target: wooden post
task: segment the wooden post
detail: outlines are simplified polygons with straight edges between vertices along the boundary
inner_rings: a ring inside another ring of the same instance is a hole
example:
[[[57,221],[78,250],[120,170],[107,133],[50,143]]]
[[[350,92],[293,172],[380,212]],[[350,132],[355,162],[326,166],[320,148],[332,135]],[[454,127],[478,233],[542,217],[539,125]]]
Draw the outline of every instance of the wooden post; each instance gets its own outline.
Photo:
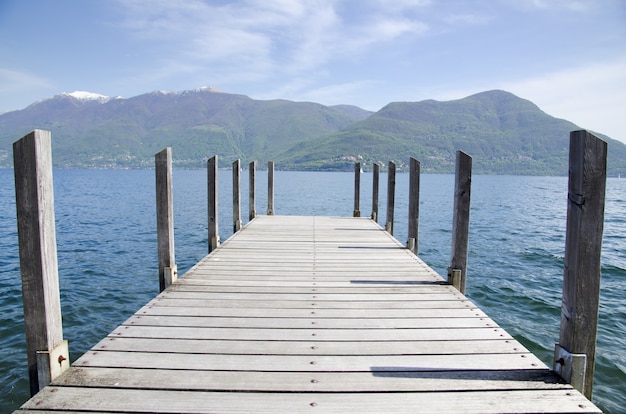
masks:
[[[393,234],[394,210],[395,198],[395,186],[396,164],[390,160],[388,163],[388,175],[387,198],[387,202],[386,221],[385,228],[392,236]]]
[[[68,343],[63,338],[58,273],[52,176],[51,135],[49,131],[35,130],[13,144],[18,235],[27,356],[31,395],[36,393],[69,368],[69,358]]]
[[[208,178],[208,227],[209,253],[216,249],[220,244],[218,220],[218,156],[216,155],[209,159],[207,164]]]
[[[379,188],[379,167],[378,163],[373,163],[373,182],[372,189],[373,187],[372,198],[372,212],[371,219],[378,223],[378,210]]]
[[[468,154],[458,150],[456,154],[455,182],[452,235],[451,260],[448,270],[448,282],[465,295],[466,287],[466,276],[468,252],[469,227],[471,187],[472,159]]]
[[[353,217],[360,217],[360,176],[361,164],[357,162],[354,167],[355,180],[354,189],[354,206]]]
[[[249,165],[249,221],[253,220],[256,216],[256,194],[255,196],[256,188],[256,161],[252,161]]]
[[[554,370],[591,400],[594,373],[595,353],[598,319],[601,271],[601,246],[603,233],[607,158],[607,143],[586,131],[571,131],[570,141],[568,199],[564,267],[563,294],[559,344],[556,345]]]
[[[418,249],[419,208],[420,182],[420,162],[411,156],[410,161],[409,208],[408,215],[408,235],[407,246],[413,253],[417,255]]]
[[[268,165],[268,206],[267,215],[274,215],[274,162],[269,160]]]
[[[177,278],[177,267],[175,261],[173,207],[172,156],[171,147],[168,147],[155,155],[156,196],[157,210],[157,237],[158,259],[159,283],[160,292],[164,290],[174,282]]]
[[[233,184],[232,188],[233,194],[233,233],[237,232],[241,229],[242,225],[241,215],[240,200],[241,191],[240,190],[240,172],[241,168],[239,159],[232,163],[232,180]]]

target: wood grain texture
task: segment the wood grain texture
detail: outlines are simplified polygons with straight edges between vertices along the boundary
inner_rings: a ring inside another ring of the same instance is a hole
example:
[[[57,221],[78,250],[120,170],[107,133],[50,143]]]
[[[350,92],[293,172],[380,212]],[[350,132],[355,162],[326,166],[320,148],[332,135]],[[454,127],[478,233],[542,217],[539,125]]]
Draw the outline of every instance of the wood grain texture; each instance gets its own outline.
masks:
[[[396,164],[390,160],[388,163],[388,173],[387,196],[387,201],[386,218],[385,227],[386,231],[393,235],[394,222],[395,202],[395,195],[396,173]]]
[[[374,222],[378,223],[379,208],[379,189],[380,171],[380,167],[378,163],[373,163],[373,167],[372,190],[372,209],[371,218]]]
[[[268,161],[268,182],[267,201],[268,205],[267,210],[267,215],[270,216],[275,214],[274,207],[274,161]]]
[[[360,183],[361,165],[358,161],[354,167],[354,206],[353,217],[361,217],[360,210]]]
[[[419,213],[420,179],[420,162],[414,158],[410,157],[409,189],[409,197],[408,220],[408,236],[407,245],[412,252],[417,255],[418,254],[419,234]]]
[[[253,220],[256,216],[256,168],[257,162],[252,160],[249,165],[249,209],[249,221]]]
[[[239,158],[232,163],[232,186],[233,198],[232,202],[233,220],[233,232],[235,233],[239,231],[242,226],[241,211],[241,180],[240,176],[241,168],[241,163]]]
[[[159,278],[159,287],[161,292],[173,283],[173,277],[168,277],[165,268],[172,267],[176,264],[175,259],[174,232],[173,193],[172,170],[172,152],[170,146],[155,155],[156,204],[157,206],[157,240],[158,258]]]
[[[24,314],[28,368],[31,394],[35,394],[50,381],[51,374],[48,363],[38,359],[37,352],[50,352],[63,342],[56,236],[52,171],[51,136],[49,131],[35,130],[13,144],[18,237]]]
[[[209,253],[215,250],[220,245],[220,241],[218,219],[218,156],[216,155],[207,160],[207,191],[208,213],[208,240],[209,244],[208,249]]]
[[[601,270],[601,251],[604,221],[607,157],[607,143],[585,130],[570,132],[570,147],[566,243],[564,262],[564,274],[560,337],[559,344],[570,352],[576,354],[585,354],[587,358],[584,394],[590,399],[592,394],[600,292]]]
[[[450,281],[452,269],[460,270],[460,276],[457,287],[461,293],[465,293],[466,288],[467,265],[469,242],[470,208],[471,192],[472,157],[461,151],[457,151],[456,155],[455,174],[455,188],[454,197],[451,258],[448,276]]]
[[[545,365],[460,292],[445,283],[442,278],[369,218],[259,216],[122,324],[75,362],[71,370],[25,405],[23,409],[122,412],[309,412],[600,412],[596,407],[551,372]]]

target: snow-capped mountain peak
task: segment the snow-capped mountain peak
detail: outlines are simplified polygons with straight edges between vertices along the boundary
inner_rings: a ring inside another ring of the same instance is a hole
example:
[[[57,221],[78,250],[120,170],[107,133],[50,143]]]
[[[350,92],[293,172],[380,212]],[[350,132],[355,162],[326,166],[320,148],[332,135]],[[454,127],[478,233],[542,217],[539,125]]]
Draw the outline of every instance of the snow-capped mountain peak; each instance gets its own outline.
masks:
[[[69,93],[61,93],[60,95],[68,96],[79,100],[86,101],[93,101],[106,102],[112,98],[107,96],[95,93],[84,91],[76,91]]]

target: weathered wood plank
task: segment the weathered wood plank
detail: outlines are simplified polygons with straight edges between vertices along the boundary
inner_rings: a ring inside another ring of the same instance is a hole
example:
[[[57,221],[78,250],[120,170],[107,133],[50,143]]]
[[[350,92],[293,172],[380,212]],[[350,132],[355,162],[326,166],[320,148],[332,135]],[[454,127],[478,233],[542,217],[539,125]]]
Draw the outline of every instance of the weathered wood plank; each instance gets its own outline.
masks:
[[[418,254],[419,234],[419,207],[420,185],[420,162],[411,156],[410,161],[409,205],[408,214],[408,234],[407,247],[416,255]]]
[[[134,412],[198,413],[215,412],[240,412],[247,407],[257,413],[329,412],[388,413],[414,413],[417,406],[424,412],[505,413],[533,412],[556,413],[564,412],[579,413],[601,412],[585,399],[571,394],[570,390],[551,390],[531,391],[525,390],[466,392],[447,392],[444,399],[439,392],[411,393],[272,393],[246,393],[120,389],[65,387],[49,387],[23,406],[27,409],[45,409],[48,405],[63,409]]]
[[[391,235],[393,235],[394,223],[395,201],[396,168],[396,164],[390,160],[388,163],[388,173],[387,196],[387,206],[386,215],[385,230]]]
[[[371,220],[359,219],[258,216],[179,279],[76,361],[73,369],[25,405],[25,409],[113,412],[346,412],[414,412],[416,407],[425,412],[598,412],[596,407],[559,379],[540,361],[457,290],[443,283],[443,279]]]
[[[268,204],[267,213],[268,216],[272,216],[275,214],[274,207],[274,161],[268,161],[268,185],[267,200]]]
[[[207,161],[207,188],[208,210],[208,251],[209,253],[213,251],[220,245],[218,209],[218,157],[216,154]]]
[[[362,301],[382,302],[403,301],[429,301],[458,300],[460,298],[452,293],[447,292],[435,293],[402,293],[390,294],[393,298],[373,293],[349,294],[336,293],[338,294],[326,293],[321,294],[314,292],[308,293],[274,294],[270,293],[230,292],[220,292],[216,293],[212,292],[176,291],[171,290],[166,292],[161,296],[167,298],[217,300],[238,300],[261,301],[272,301],[288,299],[292,301],[314,301],[318,302],[331,301],[341,301],[345,302]]]
[[[258,358],[251,358],[247,355],[231,354],[189,354],[177,353],[168,354],[144,352],[136,353],[130,359],[127,352],[109,351],[104,352],[89,351],[76,361],[73,366],[133,368],[207,370],[229,371],[328,372],[417,371],[480,370],[513,369],[519,370],[545,368],[544,364],[531,353],[511,354],[401,355],[305,355],[264,355]]]
[[[173,289],[184,290],[201,286],[206,287],[213,287],[217,289],[236,288],[248,289],[276,287],[280,289],[285,288],[301,288],[316,287],[327,289],[337,289],[345,294],[348,290],[359,289],[366,291],[370,289],[376,289],[412,287],[421,286],[426,291],[430,289],[441,289],[435,285],[440,279],[434,279],[429,275],[421,278],[397,277],[381,279],[378,275],[357,279],[324,277],[315,279],[309,278],[268,278],[265,274],[261,277],[257,276],[245,278],[228,278],[229,275],[219,274],[209,279],[196,277],[183,279]]]
[[[498,325],[489,318],[469,318],[465,317],[457,318],[389,318],[385,319],[355,318],[342,318],[338,317],[330,318],[292,318],[284,317],[280,318],[246,317],[222,317],[156,316],[136,315],[125,321],[123,325],[137,326],[184,327],[252,328],[293,329],[309,326],[320,329],[410,329],[457,328],[474,328],[497,327]]]
[[[308,372],[276,372],[173,370],[106,368],[74,367],[72,374],[61,377],[53,384],[61,386],[80,386],[86,383],[94,387],[216,391],[236,389],[246,391],[281,392],[333,392],[339,389],[349,392],[383,392],[391,390],[398,392],[433,392],[443,390],[469,391],[498,390],[555,390],[572,389],[544,370],[444,371],[417,372],[413,371],[383,371],[359,373],[335,372],[331,373],[317,372],[313,375]]]
[[[256,161],[252,161],[249,165],[249,187],[248,185],[249,191],[249,221],[253,220],[257,216],[256,209]]]
[[[267,340],[263,341],[225,340],[203,340],[168,338],[146,338],[109,336],[101,341],[91,349],[95,351],[156,352],[181,353],[263,355],[269,354],[282,355],[321,355],[333,353],[337,355],[418,355],[423,354],[436,355],[459,354],[520,354],[530,352],[518,343],[508,339],[494,340],[418,341],[397,341],[391,346],[386,341],[351,341],[333,342],[299,341],[287,340],[283,341]]]
[[[388,286],[409,285],[429,283],[439,284],[444,281],[438,276],[427,274],[422,276],[412,277],[404,272],[387,272],[383,274],[377,273],[370,274],[359,272],[345,272],[342,277],[338,277],[335,272],[327,271],[317,271],[312,275],[307,278],[293,274],[280,274],[275,271],[268,270],[264,272],[257,272],[252,275],[248,273],[244,274],[239,274],[233,271],[222,271],[213,273],[215,277],[210,279],[199,277],[198,273],[192,277],[187,277],[180,283],[184,284],[188,282],[191,286],[198,280],[198,284],[210,285],[212,284],[217,285],[231,282],[233,286],[239,283],[246,283],[250,285],[258,284],[275,283],[280,286],[281,282],[285,282],[285,286],[296,283],[300,285],[316,283],[320,286],[324,284],[337,284],[347,286],[362,285],[364,289],[369,286]]]
[[[472,158],[462,151],[457,151],[456,155],[455,174],[455,186],[453,215],[452,238],[451,260],[448,272],[448,279],[452,284],[452,270],[460,270],[460,275],[459,280],[455,281],[456,285],[460,292],[465,293],[466,287],[467,264],[469,233],[469,224],[470,210]]]
[[[233,281],[233,286],[240,281],[243,283],[269,283],[276,282],[278,286],[282,282],[304,284],[318,283],[321,287],[324,283],[339,284],[346,286],[362,285],[365,289],[368,286],[378,285],[381,286],[391,286],[421,284],[425,282],[439,284],[444,281],[438,276],[426,275],[419,277],[412,277],[403,272],[393,272],[369,274],[360,272],[354,272],[344,273],[342,277],[337,276],[336,273],[329,271],[316,271],[315,274],[305,278],[296,274],[284,273],[282,275],[275,271],[268,270],[265,272],[256,272],[253,277],[249,274],[238,274],[235,272],[216,272],[215,279],[211,279],[201,278],[196,275],[180,283],[186,283],[188,280],[190,284],[194,284],[196,279],[200,280],[201,284],[209,285],[213,283],[217,284],[225,280],[228,282]]]
[[[451,309],[458,309],[475,308],[475,306],[470,300],[465,300],[399,301],[300,301],[292,301],[287,299],[271,301],[229,300],[213,300],[178,298],[167,298],[159,297],[150,302],[150,305],[182,307],[197,307],[204,308],[208,307],[221,308],[251,308],[296,309],[360,309],[364,310],[371,309],[419,309],[428,308]]]
[[[399,286],[381,287],[374,283],[354,282],[351,287],[325,287],[314,285],[312,281],[308,286],[287,287],[273,286],[269,283],[263,286],[225,286],[221,285],[215,286],[199,284],[178,284],[170,290],[170,292],[219,293],[251,293],[258,294],[262,293],[281,294],[297,294],[308,293],[327,294],[360,295],[363,293],[370,295],[378,295],[379,299],[384,295],[401,293],[406,294],[423,295],[428,293],[437,294],[453,293],[444,286],[443,291],[440,286],[431,284]],[[366,286],[358,286],[362,284]]]
[[[157,206],[157,239],[159,282],[160,291],[162,291],[173,283],[177,279],[177,274],[175,258],[174,235],[173,191],[172,172],[172,154],[171,147],[168,147],[155,155],[156,204]],[[169,267],[169,271],[165,270]]]
[[[369,329],[365,330],[353,329],[317,329],[313,328],[287,329],[253,328],[214,328],[196,327],[192,328],[176,327],[120,326],[111,333],[112,336],[125,337],[196,339],[252,340],[339,341],[388,341],[386,342],[414,340],[435,341],[473,340],[490,340],[513,339],[508,333],[500,328],[449,329],[445,328],[436,329],[432,328],[424,329]]]
[[[232,204],[233,218],[233,233],[237,232],[241,229],[242,225],[241,214],[241,189],[240,180],[241,162],[239,159],[232,162],[232,184],[233,200]]]
[[[374,222],[378,223],[379,201],[379,185],[380,167],[378,163],[373,163],[373,167],[372,190],[372,209],[371,218]]]
[[[489,318],[484,312],[477,308],[432,308],[390,309],[386,308],[370,309],[362,309],[350,308],[338,310],[334,309],[313,309],[293,308],[288,310],[275,308],[250,308],[233,307],[223,308],[182,306],[178,307],[164,306],[146,306],[138,311],[135,315],[147,315],[158,316],[163,315],[197,317],[251,317],[274,318],[335,318],[339,317],[360,319],[421,318]]]
[[[59,285],[54,206],[54,195],[52,174],[51,137],[50,131],[35,130],[13,144],[15,187],[20,266],[28,367],[31,394],[35,394],[69,366],[69,355],[66,342],[63,338]]]
[[[354,206],[353,217],[361,217],[360,210],[360,185],[361,163],[357,162],[354,167],[355,180],[354,189]]]
[[[604,222],[607,157],[607,143],[587,131],[572,131],[570,138],[570,147],[567,216],[566,243],[564,262],[564,275],[560,335],[559,345],[571,353],[587,355],[583,393],[591,399],[592,393],[600,292],[601,270],[601,250]]]

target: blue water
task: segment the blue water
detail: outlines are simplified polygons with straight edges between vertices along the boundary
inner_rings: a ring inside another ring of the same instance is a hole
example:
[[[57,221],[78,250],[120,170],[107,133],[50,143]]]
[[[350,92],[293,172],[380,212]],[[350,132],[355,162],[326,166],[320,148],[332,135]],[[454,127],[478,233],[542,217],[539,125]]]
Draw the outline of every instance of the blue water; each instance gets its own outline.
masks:
[[[56,223],[64,336],[69,342],[73,361],[158,293],[156,240],[154,170],[54,170]],[[562,177],[473,176],[467,294],[494,319],[550,366],[554,344],[558,339],[565,231],[567,179]],[[594,395],[594,401],[607,413],[626,413],[626,243],[626,180],[608,179],[603,253],[601,304]],[[29,398],[22,315],[21,292],[12,170],[0,170],[0,347],[0,412],[10,412]],[[275,214],[330,215],[352,216],[353,208],[353,173],[276,172]],[[206,171],[198,170],[174,171],[174,193],[176,261],[183,272],[205,256],[207,249]],[[419,255],[440,274],[445,275],[450,253],[453,183],[452,175],[421,175]],[[223,241],[232,234],[232,183],[229,171],[220,171],[220,234]],[[401,242],[407,240],[408,176],[400,173],[397,177],[395,235]],[[363,217],[371,214],[371,173],[362,174],[360,211]],[[266,172],[257,173],[257,212],[263,215],[266,210]],[[379,222],[385,223],[386,174],[381,174]],[[242,218],[248,218],[247,174],[242,174]]]

